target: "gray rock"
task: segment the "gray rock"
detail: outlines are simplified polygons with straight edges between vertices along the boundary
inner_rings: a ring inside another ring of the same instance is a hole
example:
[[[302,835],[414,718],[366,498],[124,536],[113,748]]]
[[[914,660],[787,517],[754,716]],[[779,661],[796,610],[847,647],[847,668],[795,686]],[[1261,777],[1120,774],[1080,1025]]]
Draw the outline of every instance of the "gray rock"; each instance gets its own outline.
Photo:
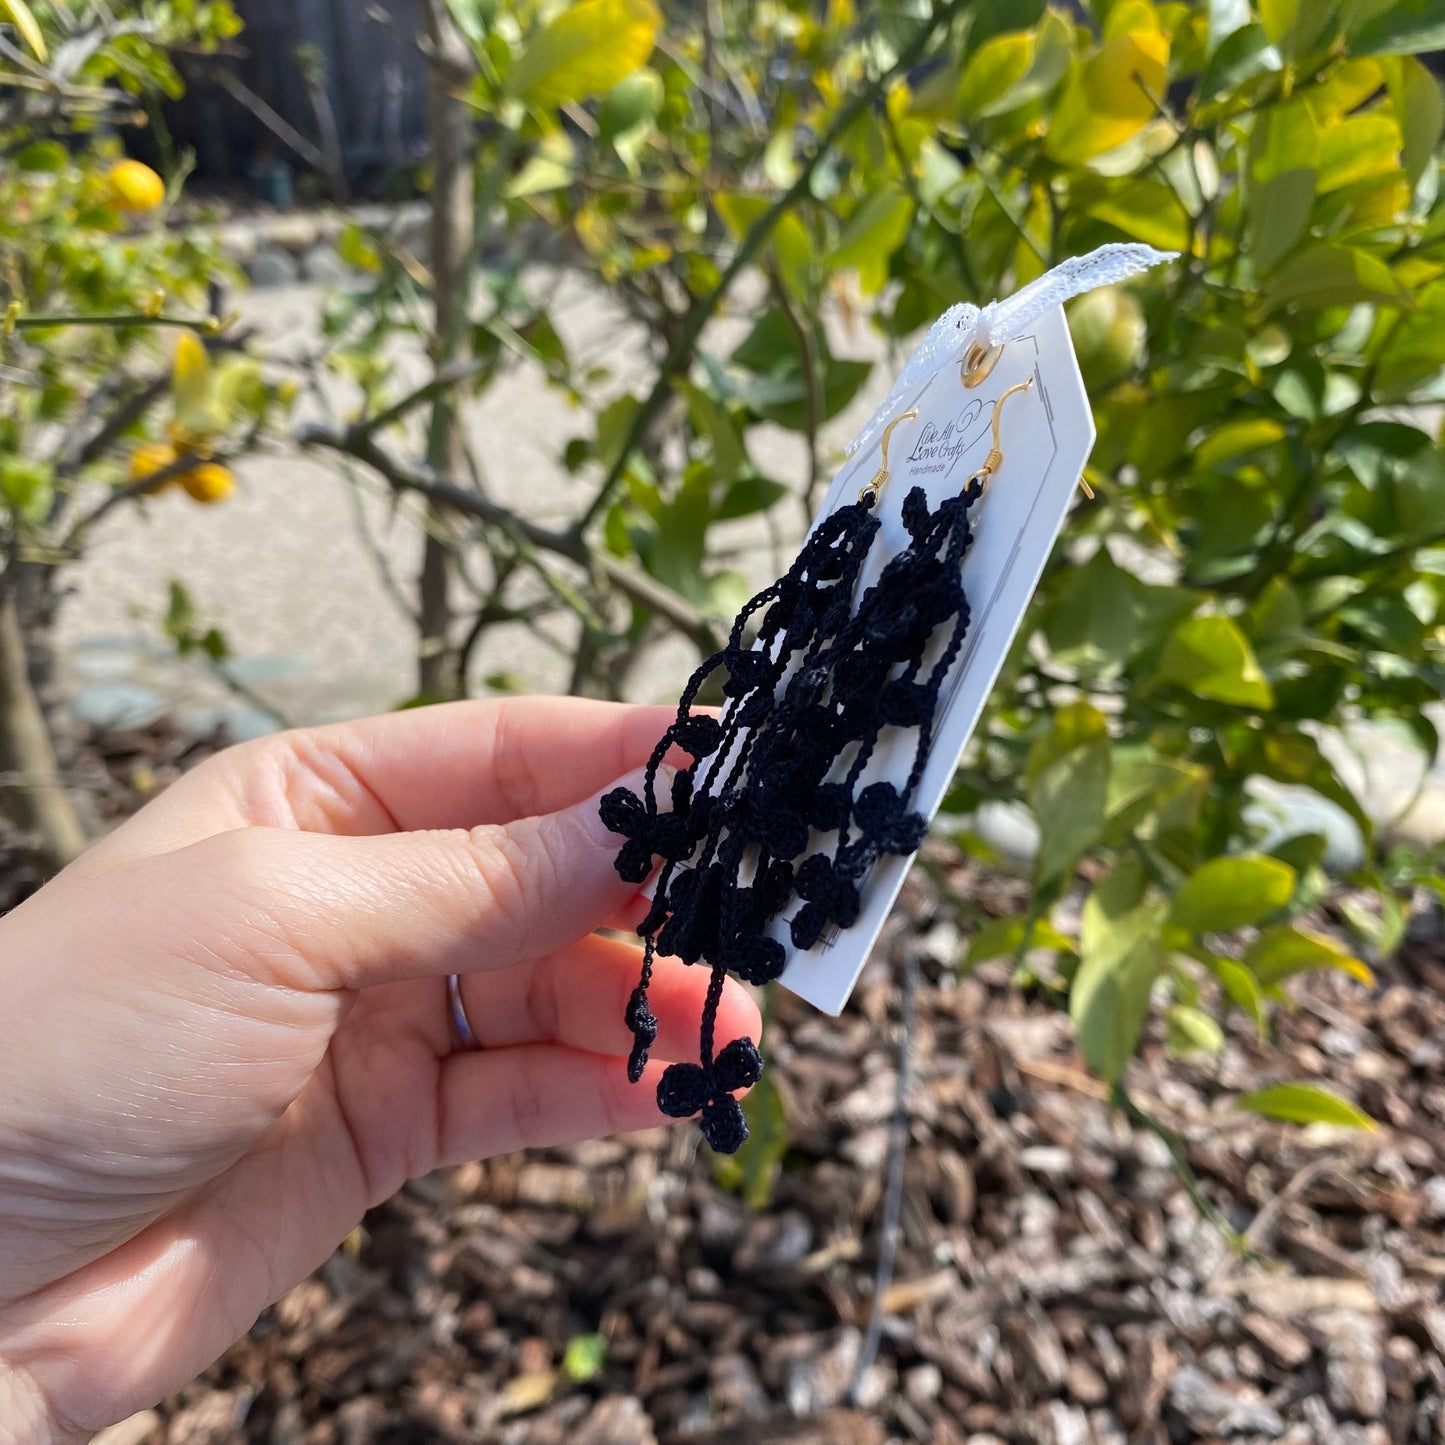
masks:
[[[1084,1411],[1056,1400],[1049,1403],[1043,1414],[1043,1423],[1042,1439],[1050,1445],[1090,1445],[1090,1427]]]
[[[927,1404],[937,1398],[942,1388],[942,1374],[939,1368],[929,1361],[909,1369],[903,1376],[903,1390],[908,1399],[919,1405]]]
[[[1170,1407],[1194,1429],[1203,1434],[1226,1436],[1256,1432],[1274,1438],[1284,1429],[1281,1415],[1252,1392],[1232,1391],[1193,1365],[1183,1365],[1178,1368],[1169,1386],[1168,1397]]]
[[[721,1410],[749,1419],[758,1419],[767,1414],[769,1407],[768,1398],[755,1368],[750,1360],[742,1354],[728,1354],[713,1360],[709,1370],[709,1390],[713,1403]]]
[[[150,689],[133,683],[113,682],[94,684],[81,688],[71,700],[71,710],[79,721],[98,731],[144,728],[165,716],[169,709],[166,700]]]
[[[631,1396],[614,1396],[600,1400],[580,1428],[570,1435],[571,1445],[656,1445],[656,1437],[651,1420],[638,1398]]]
[[[1365,1420],[1377,1419],[1383,1411],[1386,1397],[1386,1381],[1383,1366],[1381,1333],[1375,1323],[1363,1315],[1339,1312],[1319,1317],[1315,1323],[1326,1340],[1326,1396],[1335,1413]]]
[[[1427,1180],[1422,1191],[1422,1215],[1429,1222],[1445,1221],[1445,1175],[1438,1175]]]
[[[328,287],[342,287],[352,285],[356,282],[356,272],[340,259],[333,248],[323,243],[312,247],[303,254],[300,265],[301,273],[306,281]]]
[[[300,268],[289,252],[274,244],[259,247],[249,264],[247,273],[253,285],[259,288],[268,288],[290,286],[297,284],[300,278]]]

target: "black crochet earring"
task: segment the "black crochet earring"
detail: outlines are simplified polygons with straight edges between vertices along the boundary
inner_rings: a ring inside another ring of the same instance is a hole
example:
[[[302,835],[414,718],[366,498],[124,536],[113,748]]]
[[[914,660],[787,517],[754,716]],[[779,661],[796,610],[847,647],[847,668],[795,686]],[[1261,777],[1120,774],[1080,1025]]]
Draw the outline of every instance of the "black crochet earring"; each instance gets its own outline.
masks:
[[[782,914],[796,898],[803,903],[785,924],[793,948],[806,951],[857,921],[867,874],[883,854],[913,854],[923,841],[928,821],[910,806],[929,754],[943,689],[963,648],[971,618],[960,571],[973,538],[972,511],[1000,464],[999,417],[1005,399],[1032,386],[1032,378],[1005,391],[993,407],[993,447],[960,492],[931,510],[923,488],[912,488],[901,507],[909,545],[889,559],[855,605],[854,594],[875,538],[892,432],[918,412],[906,411],[889,422],[882,435],[880,467],[854,500],[817,523],[788,573],[745,604],[724,647],[703,662],[684,689],[676,717],[650,756],[641,796],[619,787],[603,797],[600,813],[608,828],[626,838],[615,863],[622,878],[641,884],[662,859],[652,905],[637,931],[645,942],[641,975],[624,1015],[634,1040],[627,1071],[636,1083],[658,1031],[647,993],[657,955],[711,966],[701,1025],[699,1062],[669,1064],[658,1086],[659,1108],[673,1118],[701,1115],[702,1132],[717,1152],[734,1153],[748,1136],[737,1092],[758,1082],[763,1064],[753,1040],[741,1037],[714,1051],[715,1019],[727,973],[758,985],[777,979],[787,962]],[[913,763],[905,781],[858,785],[884,731],[914,730]],[[658,809],[658,768],[674,746],[693,759],[672,782],[669,813]],[[721,718],[691,712],[703,684],[720,668],[727,673]]]

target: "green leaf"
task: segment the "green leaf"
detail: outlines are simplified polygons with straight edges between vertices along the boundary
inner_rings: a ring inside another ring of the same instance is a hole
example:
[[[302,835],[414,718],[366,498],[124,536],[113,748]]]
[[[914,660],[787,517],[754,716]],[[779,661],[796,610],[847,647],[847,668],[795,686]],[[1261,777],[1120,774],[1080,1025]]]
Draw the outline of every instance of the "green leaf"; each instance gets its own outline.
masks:
[[[1321,138],[1317,190],[1323,194],[1366,180],[1394,174],[1401,169],[1402,137],[1400,127],[1392,116],[1377,111],[1338,119],[1326,127]]]
[[[858,269],[860,286],[866,294],[876,294],[887,280],[889,261],[906,236],[913,217],[914,201],[902,190],[885,187],[871,193],[859,204],[846,224],[837,244],[827,258],[829,266],[835,269],[854,268]]]
[[[1416,54],[1445,48],[1445,0],[1362,0],[1356,0],[1346,11],[1346,26],[1352,54],[1359,55]],[[1350,23],[1350,16],[1358,17],[1355,25]]]
[[[733,192],[717,192],[712,198],[715,209],[734,239],[740,241],[770,206],[767,198],[757,195]]]
[[[63,170],[69,159],[69,154],[64,146],[56,140],[31,142],[13,156],[13,164],[22,171],[51,173]]]
[[[1041,839],[1035,862],[1035,879],[1042,884],[1069,872],[1088,847],[1097,840],[1104,823],[1111,758],[1109,740],[1101,738],[1069,753],[1044,769],[1029,791],[1030,805],[1040,825]]]
[[[1273,693],[1244,634],[1232,620],[1216,615],[1188,618],[1172,633],[1161,655],[1158,667],[1160,677],[1204,697],[1248,708],[1267,709],[1273,705]]]
[[[652,52],[661,23],[661,14],[651,0],[579,0],[542,27],[528,41],[506,77],[509,92],[538,109],[550,110],[603,93],[646,63]]]
[[[544,135],[538,148],[506,186],[504,194],[509,199],[517,199],[532,195],[540,194],[570,186],[575,178],[575,156],[572,140],[564,132],[554,131]]]
[[[717,520],[728,520],[757,514],[768,510],[789,494],[790,489],[784,484],[758,474],[744,474],[730,485],[714,515]]]
[[[1243,961],[1263,989],[1274,989],[1285,979],[1299,973],[1324,968],[1342,971],[1369,987],[1376,981],[1369,967],[1332,938],[1289,927],[1279,927],[1265,931],[1247,948]]]
[[[1035,40],[1032,32],[1020,31],[996,36],[973,50],[964,64],[957,93],[958,114],[966,118],[981,118],[1007,110],[1012,103],[1010,95],[1013,88],[1028,72],[1034,58]]]
[[[1370,1130],[1377,1128],[1375,1121],[1352,1104],[1318,1087],[1302,1083],[1290,1083],[1271,1086],[1239,1096],[1235,1101],[1236,1107],[1273,1119],[1300,1124],[1319,1123]]]
[[[1405,316],[1390,332],[1379,357],[1375,393],[1381,399],[1402,400],[1422,384],[1440,376],[1445,366],[1445,282],[1437,281],[1418,294],[1416,310]]]
[[[1287,38],[1295,23],[1301,0],[1259,0],[1260,19],[1266,33],[1271,41],[1277,44]],[[1318,3],[1318,0],[1308,0],[1308,3]]]
[[[1025,766],[1025,779],[1031,787],[1047,768],[1070,752],[1087,744],[1108,737],[1107,721],[1102,712],[1087,701],[1075,700],[1059,708],[1048,731],[1031,746]]]
[[[782,1099],[769,1073],[765,1073],[741,1103],[748,1126],[748,1139],[736,1155],[714,1155],[712,1163],[714,1179],[721,1187],[739,1192],[750,1210],[763,1210],[770,1205],[790,1142],[787,1117]]]
[[[1149,10],[1143,10],[1138,28],[1111,28],[1109,38],[1073,72],[1050,119],[1045,145],[1052,158],[1064,163],[1082,163],[1113,150],[1130,140],[1157,114],[1157,106],[1166,89],[1170,42]]]
[[[1445,128],[1445,101],[1439,81],[1422,63],[1412,57],[1400,57],[1382,60],[1394,112],[1402,135],[1401,162],[1412,186],[1418,185],[1438,147]]]
[[[1343,245],[1325,244],[1311,247],[1289,259],[1279,270],[1266,295],[1266,308],[1272,311],[1291,304],[1312,309],[1372,302],[1403,306],[1410,304],[1410,293],[1395,277],[1384,262],[1363,251]]]
[[[1258,1036],[1264,1038],[1266,1023],[1263,998],[1257,981],[1248,969],[1234,960],[1213,954],[1206,955],[1208,966],[1232,1002],[1254,1021]]]
[[[9,507],[37,521],[47,513],[53,490],[54,471],[52,466],[40,461],[18,456],[0,457],[0,495]]]
[[[1042,628],[1056,660],[1088,677],[1103,680],[1118,676],[1124,670],[1137,641],[1135,580],[1115,564],[1106,548],[1101,548],[1087,563],[1066,573],[1045,614]]]
[[[1218,1022],[1200,1009],[1191,1005],[1175,1004],[1167,1010],[1165,1016],[1169,1050],[1177,1056],[1186,1056],[1193,1053],[1217,1054],[1224,1046],[1224,1033]]]
[[[1205,863],[1190,876],[1175,895],[1169,915],[1170,924],[1192,934],[1227,932],[1259,922],[1285,906],[1293,894],[1296,878],[1295,870],[1277,859],[1262,854],[1216,858]]]
[[[1294,248],[1306,231],[1316,190],[1321,138],[1312,110],[1303,100],[1297,99],[1264,112],[1257,125],[1250,146],[1251,193],[1247,216],[1252,260],[1262,274],[1269,271]]]
[[[737,476],[748,462],[742,437],[731,416],[711,395],[699,386],[684,385],[690,423],[695,434],[708,439],[711,445],[714,476],[718,481],[725,482]]]
[[[789,213],[781,218],[774,230],[769,245],[777,259],[779,272],[786,288],[796,298],[805,302],[810,299],[812,291],[813,246],[806,227],[796,215]]]
[[[1225,423],[1205,439],[1194,452],[1195,466],[1201,470],[1209,470],[1237,457],[1262,450],[1283,439],[1287,434],[1284,426],[1274,417],[1252,417]]]
[[[1201,102],[1211,100],[1241,87],[1258,75],[1282,70],[1283,59],[1277,47],[1270,42],[1262,26],[1249,24],[1231,33],[1211,56],[1198,81],[1198,96]]]
[[[703,574],[706,529],[710,520],[709,481],[705,475],[691,475],[686,479],[673,498],[664,504],[658,516],[657,532],[649,559],[651,572],[674,591],[693,602],[705,601],[705,584]]]
[[[1142,868],[1126,862],[1103,880],[1086,901],[1082,916],[1080,965],[1070,990],[1069,1007],[1084,1058],[1099,1076],[1111,1084],[1119,1079],[1133,1053],[1149,1007],[1151,991],[1162,961],[1160,933],[1166,910],[1164,900],[1146,894]]]
[[[1171,185],[1151,178],[1138,178],[1088,208],[1087,214],[1114,227],[1127,236],[1162,249],[1182,249],[1187,245],[1190,224],[1188,215]]]
[[[966,957],[967,965],[971,968],[994,958],[1012,956],[1027,948],[1051,949],[1059,953],[1075,952],[1074,942],[1045,919],[1035,919],[1031,928],[1025,915],[991,919],[971,937]]]
[[[568,1342],[562,1362],[563,1373],[576,1384],[586,1384],[600,1374],[604,1368],[608,1350],[607,1338],[599,1333],[577,1335]]]

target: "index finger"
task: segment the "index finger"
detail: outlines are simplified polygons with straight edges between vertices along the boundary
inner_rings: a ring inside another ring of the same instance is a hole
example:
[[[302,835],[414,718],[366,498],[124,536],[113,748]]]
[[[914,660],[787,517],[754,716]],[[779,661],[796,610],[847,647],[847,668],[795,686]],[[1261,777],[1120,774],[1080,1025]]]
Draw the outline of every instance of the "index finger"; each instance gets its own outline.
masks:
[[[349,835],[473,827],[555,812],[595,793],[608,782],[644,764],[675,716],[675,709],[559,696],[533,696],[440,704],[342,723],[287,731],[230,748],[173,784],[165,793],[90,852],[97,858],[154,855],[238,828],[260,826]]]

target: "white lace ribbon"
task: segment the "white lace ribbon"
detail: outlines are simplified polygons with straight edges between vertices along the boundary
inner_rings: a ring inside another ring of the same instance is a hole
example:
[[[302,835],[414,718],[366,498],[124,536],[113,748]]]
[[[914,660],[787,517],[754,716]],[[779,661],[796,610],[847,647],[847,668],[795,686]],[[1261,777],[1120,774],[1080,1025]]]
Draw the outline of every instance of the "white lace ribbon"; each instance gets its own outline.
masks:
[[[1018,339],[1049,309],[1086,292],[1118,282],[1178,256],[1143,244],[1109,243],[1082,257],[1069,258],[1008,298],[979,307],[967,302],[950,307],[935,323],[909,359],[884,401],[847,448],[849,456],[867,451],[877,439],[888,419],[897,411],[903,399],[945,365],[959,364],[974,343],[986,347]]]

